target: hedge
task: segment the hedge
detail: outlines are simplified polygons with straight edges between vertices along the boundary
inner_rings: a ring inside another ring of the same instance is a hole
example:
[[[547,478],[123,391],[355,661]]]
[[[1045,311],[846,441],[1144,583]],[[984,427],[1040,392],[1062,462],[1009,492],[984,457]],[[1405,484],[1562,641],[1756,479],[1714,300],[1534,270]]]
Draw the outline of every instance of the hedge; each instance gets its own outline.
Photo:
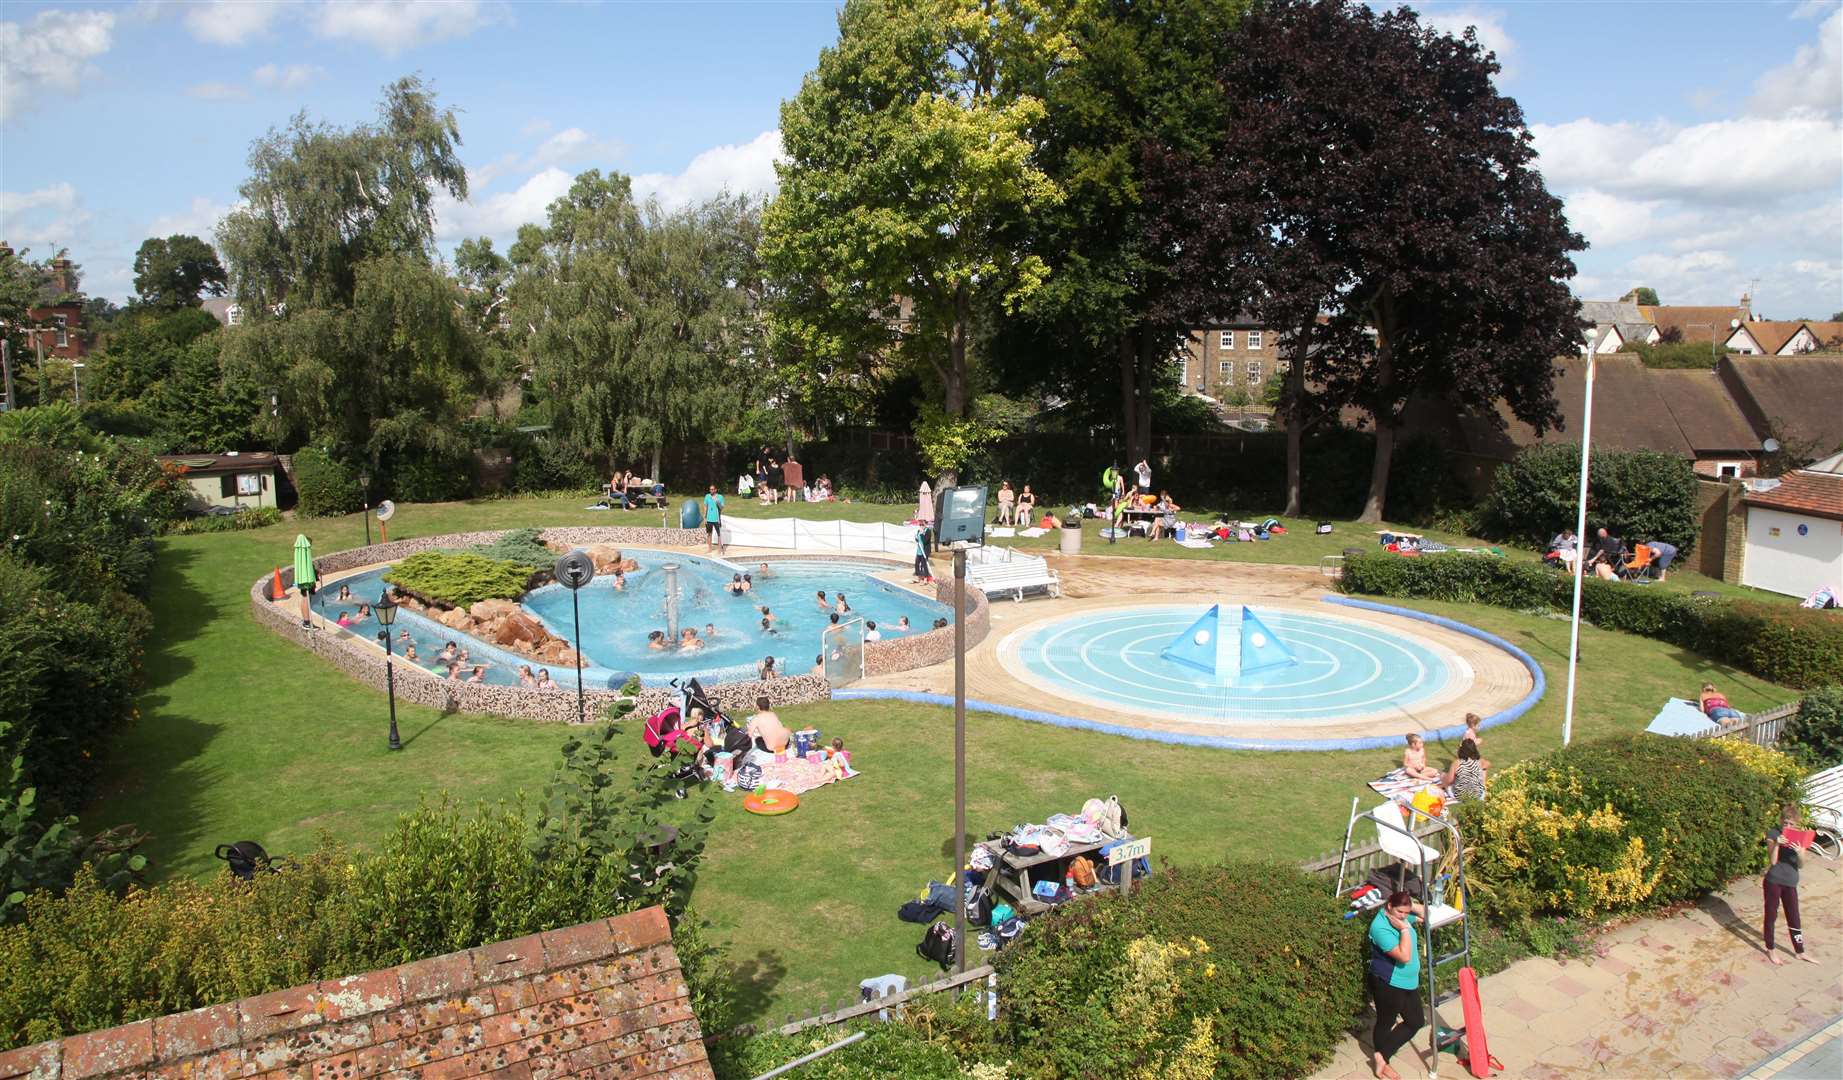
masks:
[[[184,518],[174,523],[168,532],[181,535],[190,534],[253,530],[278,524],[282,519],[281,512],[273,507],[257,507],[229,515],[215,514]]]
[[[1810,768],[1821,769],[1843,764],[1843,686],[1834,685],[1820,688],[1805,696],[1796,715],[1787,721],[1780,738],[1780,746]]]
[[[1592,455],[1589,488],[1589,527],[1603,527],[1631,543],[1654,539],[1666,541],[1688,554],[1699,536],[1696,477],[1689,463],[1677,456],[1653,450],[1601,451]],[[1570,442],[1527,448],[1497,470],[1485,503],[1487,528],[1497,535],[1543,546],[1563,528],[1576,524],[1580,447]]]
[[[1328,1057],[1364,1004],[1357,922],[1340,919],[1341,909],[1320,880],[1279,863],[1237,862],[1217,866],[1165,868],[1124,900],[1112,892],[1080,899],[1040,919],[996,960],[1000,978],[999,1043],[1025,1076],[1211,1075],[1225,1077],[1307,1076]]]
[[[1476,908],[1506,922],[1543,915],[1595,918],[1697,898],[1739,875],[1762,867],[1762,838],[1786,802],[1797,802],[1802,771],[1787,755],[1737,740],[1674,738],[1639,733],[1583,742],[1505,768],[1492,775],[1488,800],[1461,808],[1460,826],[1468,841],[1467,883]]]
[[[1829,612],[1755,601],[1700,597],[1661,589],[1590,578],[1582,583],[1582,617],[1593,625],[1665,641],[1786,686],[1803,689],[1843,683],[1843,620]],[[1344,593],[1493,605],[1521,610],[1569,609],[1572,597],[1572,578],[1534,562],[1463,553],[1447,553],[1409,558],[1378,551],[1349,557],[1337,586]]]
[[[364,495],[359,486],[354,472],[322,450],[315,448],[303,448],[293,455],[294,481],[298,497],[297,512],[304,517],[336,516],[360,511],[364,504]]]

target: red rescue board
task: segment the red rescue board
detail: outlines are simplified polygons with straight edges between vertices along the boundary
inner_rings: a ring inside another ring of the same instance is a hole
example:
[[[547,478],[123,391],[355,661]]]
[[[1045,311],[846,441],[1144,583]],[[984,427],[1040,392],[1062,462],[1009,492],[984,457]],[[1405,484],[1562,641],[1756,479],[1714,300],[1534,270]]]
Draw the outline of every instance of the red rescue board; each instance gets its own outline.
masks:
[[[1473,968],[1466,966],[1458,972],[1458,982],[1463,1012],[1466,1043],[1469,1055],[1468,1068],[1473,1077],[1486,1078],[1492,1075],[1491,1062],[1482,1015],[1482,1007],[1476,974]]]

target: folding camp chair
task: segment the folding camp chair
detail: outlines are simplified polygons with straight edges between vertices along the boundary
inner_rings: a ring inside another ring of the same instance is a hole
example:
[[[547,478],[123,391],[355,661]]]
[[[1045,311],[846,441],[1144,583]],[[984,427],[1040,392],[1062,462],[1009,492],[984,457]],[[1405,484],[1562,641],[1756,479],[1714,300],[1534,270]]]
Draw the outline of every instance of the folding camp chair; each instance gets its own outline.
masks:
[[[1637,583],[1651,580],[1651,567],[1655,558],[1655,551],[1650,545],[1640,543],[1636,546],[1620,565],[1617,572],[1621,580]]]

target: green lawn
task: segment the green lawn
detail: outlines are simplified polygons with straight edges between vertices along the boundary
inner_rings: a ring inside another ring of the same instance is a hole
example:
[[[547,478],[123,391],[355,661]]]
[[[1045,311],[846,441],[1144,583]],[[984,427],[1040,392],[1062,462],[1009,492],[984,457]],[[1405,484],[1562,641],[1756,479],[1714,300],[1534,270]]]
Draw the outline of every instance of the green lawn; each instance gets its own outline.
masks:
[[[161,876],[214,873],[211,846],[249,837],[278,852],[303,850],[319,830],[364,845],[425,794],[445,791],[465,801],[539,790],[566,735],[562,728],[403,707],[404,753],[386,752],[384,698],[255,625],[247,613],[248,583],[287,559],[296,524],[251,532],[167,538],[152,587],[156,621],[139,724],[122,736],[109,768],[110,786],[85,816],[91,828],[131,821],[154,834],[148,849]],[[802,1011],[851,992],[859,978],[891,971],[924,974],[912,948],[921,929],[894,918],[899,903],[951,869],[951,710],[902,704],[840,702],[788,710],[788,719],[845,738],[864,776],[811,794],[797,814],[755,819],[726,801],[694,901],[743,962],[758,1013]],[[975,713],[969,716],[970,828],[977,835],[1076,808],[1086,797],[1117,792],[1158,853],[1179,862],[1241,854],[1303,859],[1337,847],[1352,796],[1371,797],[1362,782],[1391,766],[1390,752],[1297,755],[1203,750],[1126,740]],[[1656,642],[1584,628],[1577,738],[1642,727],[1667,695],[1686,696],[1706,678],[1719,682],[1739,708],[1753,709],[1793,699],[1794,693]],[[1497,609],[1423,604],[1514,640],[1546,666],[1552,690],[1527,718],[1486,735],[1487,756],[1500,764],[1557,744],[1569,624]],[[586,513],[582,497],[402,507],[393,536],[481,528],[642,520],[646,514]],[[363,543],[362,523],[354,518],[306,523],[321,552]],[[802,511],[889,518],[901,509],[827,504]]]

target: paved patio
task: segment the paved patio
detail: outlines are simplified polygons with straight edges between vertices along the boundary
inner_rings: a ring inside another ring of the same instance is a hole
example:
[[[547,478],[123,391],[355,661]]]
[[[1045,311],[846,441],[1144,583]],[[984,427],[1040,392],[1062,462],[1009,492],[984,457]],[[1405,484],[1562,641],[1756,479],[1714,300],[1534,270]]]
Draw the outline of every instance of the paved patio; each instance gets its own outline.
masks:
[[[1531,958],[1480,982],[1490,1052],[1507,1066],[1503,1076],[1552,1080],[1588,1076],[1629,1078],[1841,1075],[1808,1071],[1836,1055],[1836,1019],[1843,1014],[1839,959],[1843,957],[1843,866],[1812,858],[1801,876],[1800,899],[1807,940],[1817,965],[1791,961],[1782,924],[1778,940],[1787,964],[1776,968],[1767,963],[1761,937],[1763,903],[1758,876],[1742,878],[1729,889],[1679,913],[1627,923],[1596,938],[1594,956],[1581,962]],[[1368,1028],[1348,1039],[1319,1077],[1370,1078]],[[1405,1079],[1432,1075],[1426,1067],[1427,1037],[1423,1030],[1414,1048],[1402,1050],[1391,1064]],[[1471,1075],[1449,1054],[1438,1065],[1443,1078]],[[1440,1010],[1448,1027],[1460,1026],[1460,1009],[1456,1000]]]

